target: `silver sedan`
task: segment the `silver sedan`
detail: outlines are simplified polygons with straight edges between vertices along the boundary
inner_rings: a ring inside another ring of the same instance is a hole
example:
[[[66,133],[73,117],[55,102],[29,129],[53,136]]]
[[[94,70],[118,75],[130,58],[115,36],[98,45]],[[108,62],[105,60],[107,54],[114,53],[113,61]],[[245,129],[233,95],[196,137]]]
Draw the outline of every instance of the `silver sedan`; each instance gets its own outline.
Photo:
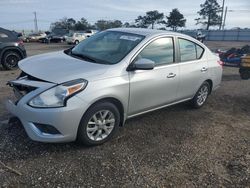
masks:
[[[86,39],[72,49],[30,57],[19,62],[19,68],[23,71],[16,80],[7,82],[16,95],[15,99],[6,101],[7,108],[13,115],[19,118],[30,138],[37,141],[46,142],[67,142],[76,140],[86,145],[96,145],[104,143],[114,135],[119,127],[124,125],[125,121],[129,118],[155,110],[182,102],[187,101],[195,108],[199,108],[204,105],[210,93],[221,84],[222,68],[219,59],[203,44],[191,37],[177,33],[146,29],[131,29],[119,28],[104,31]]]

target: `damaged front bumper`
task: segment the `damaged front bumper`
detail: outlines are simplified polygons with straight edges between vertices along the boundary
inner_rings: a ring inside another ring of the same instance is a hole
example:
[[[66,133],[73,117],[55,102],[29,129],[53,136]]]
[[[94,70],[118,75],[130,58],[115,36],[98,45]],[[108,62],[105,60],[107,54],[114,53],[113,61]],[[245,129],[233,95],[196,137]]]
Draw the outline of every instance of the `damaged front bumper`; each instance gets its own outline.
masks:
[[[26,76],[16,80],[8,82],[8,83],[13,89],[15,95],[15,99],[10,99],[6,101],[6,107],[10,113],[17,117],[22,123],[28,135],[32,140],[44,142],[68,142],[73,141],[76,139],[78,127],[83,114],[87,109],[87,105],[81,99],[76,96],[69,99],[67,106],[58,108],[35,108],[28,105],[28,102],[34,97],[38,95],[42,92],[56,85],[57,84],[38,80],[31,80]]]

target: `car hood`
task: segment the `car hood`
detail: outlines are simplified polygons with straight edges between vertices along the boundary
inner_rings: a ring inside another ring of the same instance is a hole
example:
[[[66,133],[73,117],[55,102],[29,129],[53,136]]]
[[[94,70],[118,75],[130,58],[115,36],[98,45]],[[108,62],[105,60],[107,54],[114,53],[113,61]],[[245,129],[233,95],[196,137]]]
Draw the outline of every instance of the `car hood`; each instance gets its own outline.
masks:
[[[42,80],[59,84],[65,82],[76,79],[82,78],[87,80],[96,79],[96,76],[104,74],[108,69],[110,65],[105,65],[93,63],[74,58],[66,54],[62,51],[56,52],[39,55],[33,56],[25,59],[19,62],[19,68],[24,72],[34,77]]]

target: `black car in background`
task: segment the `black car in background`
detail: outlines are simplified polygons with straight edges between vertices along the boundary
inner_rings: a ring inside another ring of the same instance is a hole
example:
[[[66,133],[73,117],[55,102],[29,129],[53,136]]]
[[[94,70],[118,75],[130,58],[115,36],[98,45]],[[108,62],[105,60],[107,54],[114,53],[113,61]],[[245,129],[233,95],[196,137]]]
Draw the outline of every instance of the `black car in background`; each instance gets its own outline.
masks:
[[[45,37],[40,38],[39,41],[43,43],[53,43],[51,42],[56,43],[64,42],[65,40],[65,39],[64,35],[60,34],[51,33],[49,34]]]
[[[40,42],[45,43],[57,43],[64,42],[65,40],[65,35],[69,33],[69,30],[61,28],[53,28],[51,32],[52,33],[47,34],[46,32],[47,36],[39,39]]]
[[[26,57],[26,51],[23,44],[23,41],[19,40],[17,35],[11,31],[1,28],[0,29],[0,61],[4,69],[9,70],[15,69],[17,67],[18,63],[18,61]]]

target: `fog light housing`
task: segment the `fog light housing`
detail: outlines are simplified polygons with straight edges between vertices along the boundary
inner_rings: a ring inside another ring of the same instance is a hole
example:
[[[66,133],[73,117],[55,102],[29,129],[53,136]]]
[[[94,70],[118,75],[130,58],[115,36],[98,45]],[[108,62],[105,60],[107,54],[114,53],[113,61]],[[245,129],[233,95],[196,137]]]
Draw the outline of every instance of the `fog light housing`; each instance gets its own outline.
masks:
[[[38,129],[43,133],[48,134],[61,134],[56,128],[50,125],[46,124],[37,123],[33,123],[36,127]]]

